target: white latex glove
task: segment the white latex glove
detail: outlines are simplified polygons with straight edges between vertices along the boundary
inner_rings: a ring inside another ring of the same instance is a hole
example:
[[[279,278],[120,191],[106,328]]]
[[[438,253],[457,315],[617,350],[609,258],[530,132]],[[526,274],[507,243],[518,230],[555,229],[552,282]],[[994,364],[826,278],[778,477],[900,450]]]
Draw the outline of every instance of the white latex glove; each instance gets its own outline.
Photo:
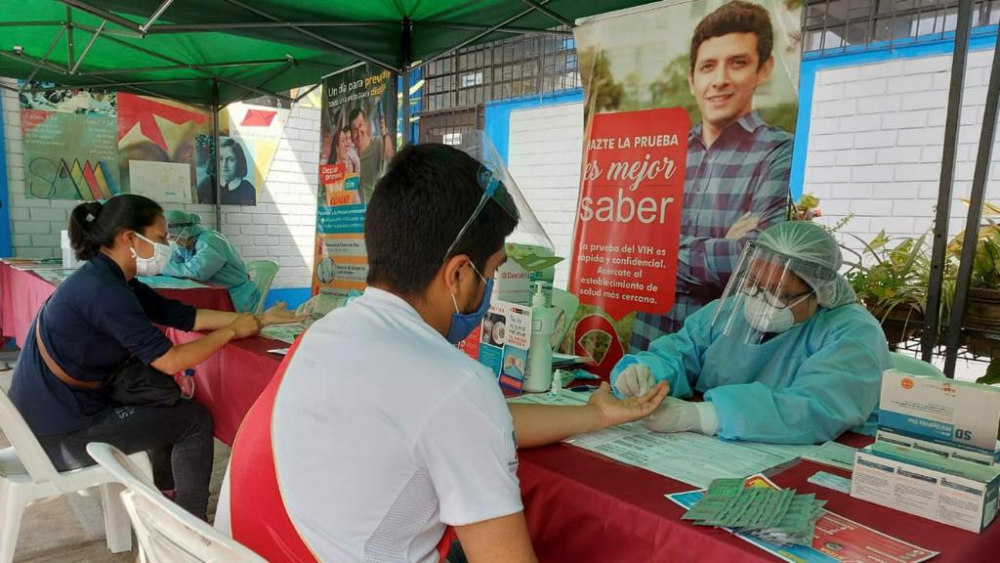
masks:
[[[694,403],[671,397],[667,397],[658,409],[644,421],[645,426],[651,430],[659,432],[696,432],[711,436],[717,433],[719,424],[715,408],[711,402]]]
[[[622,396],[627,397],[641,396],[656,385],[655,379],[649,367],[640,363],[634,363],[623,370],[618,376],[615,383],[615,387]]]
[[[736,240],[741,238],[751,231],[757,228],[760,222],[760,218],[758,215],[751,213],[746,213],[738,219],[736,223],[733,224],[727,232],[725,238],[731,240]]]

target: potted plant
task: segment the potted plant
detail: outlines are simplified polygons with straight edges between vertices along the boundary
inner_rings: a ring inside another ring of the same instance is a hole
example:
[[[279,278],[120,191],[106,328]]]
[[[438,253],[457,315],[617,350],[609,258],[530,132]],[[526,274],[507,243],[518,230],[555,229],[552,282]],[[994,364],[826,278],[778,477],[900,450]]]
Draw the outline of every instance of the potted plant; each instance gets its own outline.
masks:
[[[892,241],[882,231],[870,242],[853,235],[863,246],[862,252],[849,248],[844,249],[856,256],[856,262],[847,264],[850,268],[846,275],[860,301],[879,321],[883,328],[888,343],[893,350],[901,343],[917,336],[923,326],[924,307],[926,300],[929,260],[926,244],[926,234],[916,239],[908,238]]]

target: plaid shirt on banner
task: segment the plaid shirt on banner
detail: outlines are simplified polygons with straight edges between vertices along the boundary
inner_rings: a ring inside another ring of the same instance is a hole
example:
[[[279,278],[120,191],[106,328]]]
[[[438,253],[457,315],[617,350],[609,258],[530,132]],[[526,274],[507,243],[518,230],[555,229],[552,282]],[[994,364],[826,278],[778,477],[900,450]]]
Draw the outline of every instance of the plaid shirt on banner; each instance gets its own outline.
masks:
[[[711,147],[707,148],[702,141],[702,124],[694,126],[689,135],[675,306],[665,315],[639,313],[634,324],[631,347],[633,353],[647,349],[652,341],[664,334],[677,332],[687,317],[721,295],[743,248],[763,230],[785,218],[788,204],[793,138],[790,133],[766,124],[755,111],[727,127]],[[758,224],[738,239],[725,238],[731,227],[746,214],[751,214]]]

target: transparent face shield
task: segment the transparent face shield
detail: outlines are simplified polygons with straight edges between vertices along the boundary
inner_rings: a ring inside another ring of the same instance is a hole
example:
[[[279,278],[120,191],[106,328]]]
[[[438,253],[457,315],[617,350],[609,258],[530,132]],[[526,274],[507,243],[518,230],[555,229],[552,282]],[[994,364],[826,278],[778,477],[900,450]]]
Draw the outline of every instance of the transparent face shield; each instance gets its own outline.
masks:
[[[796,318],[806,318],[815,298],[815,291],[793,271],[793,260],[781,254],[750,244],[742,254],[736,270],[728,283],[712,319],[712,331],[747,344],[760,344],[770,335],[786,332],[797,324]]]
[[[481,163],[478,178],[478,185],[483,191],[483,196],[469,218],[462,227],[446,253],[445,258],[452,255],[484,208],[491,201],[499,206],[509,215],[518,220],[517,226],[506,242],[538,247],[551,254],[554,249],[553,243],[531,209],[503,161],[490,141],[481,130],[462,134],[460,142],[453,146],[471,156]]]

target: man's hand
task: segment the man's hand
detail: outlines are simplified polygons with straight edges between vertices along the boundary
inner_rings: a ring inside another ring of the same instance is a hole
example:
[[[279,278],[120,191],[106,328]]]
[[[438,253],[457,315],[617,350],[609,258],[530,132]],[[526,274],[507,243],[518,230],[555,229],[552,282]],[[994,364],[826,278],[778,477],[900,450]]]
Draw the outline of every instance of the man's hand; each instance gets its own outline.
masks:
[[[742,216],[731,226],[726,235],[725,238],[731,240],[737,240],[743,237],[751,231],[758,228],[760,222],[760,218],[758,215],[751,213],[747,213]]]
[[[262,325],[267,326],[278,324],[286,324],[302,322],[308,319],[310,315],[302,314],[296,314],[295,312],[287,310],[286,303],[280,302],[266,310],[259,318]]]
[[[613,396],[609,385],[605,382],[590,397],[588,404],[596,409],[598,420],[598,430],[642,419],[654,412],[665,399],[669,391],[669,385],[665,382],[661,382],[643,395],[620,400]]]

